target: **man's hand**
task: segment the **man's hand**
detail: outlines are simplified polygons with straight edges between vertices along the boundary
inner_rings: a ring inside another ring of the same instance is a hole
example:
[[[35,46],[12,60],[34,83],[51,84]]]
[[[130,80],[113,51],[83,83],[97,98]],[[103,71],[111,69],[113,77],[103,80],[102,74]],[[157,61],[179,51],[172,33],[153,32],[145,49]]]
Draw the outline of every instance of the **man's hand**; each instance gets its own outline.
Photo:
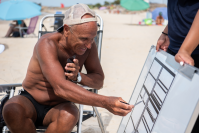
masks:
[[[70,71],[72,72],[70,73],[65,72],[65,74],[68,78],[69,79],[75,81],[77,80],[77,76],[80,68],[78,59],[73,59],[73,62],[75,63],[67,63],[65,67],[66,72],[67,70]]]
[[[156,50],[157,52],[160,48],[161,49],[165,51],[167,51],[168,47],[170,43],[169,39],[167,35],[161,34],[161,35],[158,40],[157,43]]]
[[[135,106],[131,105],[125,104],[126,102],[121,98],[119,97],[108,97],[108,99],[104,102],[106,103],[102,103],[104,107],[105,108],[112,113],[116,115],[125,116],[133,110],[131,109]],[[125,103],[121,103],[124,102],[125,102]],[[121,100],[122,102],[120,102]]]
[[[179,50],[179,52],[175,55],[175,59],[179,64],[181,62],[186,63],[190,65],[194,66],[194,61],[189,53],[185,51],[181,50]]]

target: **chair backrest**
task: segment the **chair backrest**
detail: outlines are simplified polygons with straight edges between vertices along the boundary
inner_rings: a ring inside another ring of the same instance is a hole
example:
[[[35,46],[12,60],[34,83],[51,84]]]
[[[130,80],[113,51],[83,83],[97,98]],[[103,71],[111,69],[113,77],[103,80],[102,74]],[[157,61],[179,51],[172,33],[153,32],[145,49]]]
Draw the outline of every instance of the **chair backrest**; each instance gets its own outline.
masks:
[[[30,34],[34,32],[37,22],[39,17],[38,16],[31,18],[31,19],[28,27],[27,34]]]

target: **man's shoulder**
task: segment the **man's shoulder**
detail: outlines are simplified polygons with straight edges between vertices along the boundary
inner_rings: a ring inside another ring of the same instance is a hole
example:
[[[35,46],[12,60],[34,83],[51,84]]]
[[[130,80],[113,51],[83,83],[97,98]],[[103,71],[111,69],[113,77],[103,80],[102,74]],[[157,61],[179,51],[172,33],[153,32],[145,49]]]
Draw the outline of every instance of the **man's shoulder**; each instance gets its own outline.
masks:
[[[48,35],[43,35],[38,41],[36,45],[38,45],[40,47],[56,47],[56,41],[54,37],[53,39],[54,33],[48,33]]]
[[[38,53],[41,57],[41,53],[43,55],[45,55],[43,54],[48,55],[48,53],[52,53],[50,54],[55,55],[57,54],[57,49],[58,49],[56,41],[56,39],[52,38],[51,35],[47,35],[49,36],[42,36],[38,41],[35,46],[35,51],[38,56]],[[49,33],[52,34],[54,33]]]

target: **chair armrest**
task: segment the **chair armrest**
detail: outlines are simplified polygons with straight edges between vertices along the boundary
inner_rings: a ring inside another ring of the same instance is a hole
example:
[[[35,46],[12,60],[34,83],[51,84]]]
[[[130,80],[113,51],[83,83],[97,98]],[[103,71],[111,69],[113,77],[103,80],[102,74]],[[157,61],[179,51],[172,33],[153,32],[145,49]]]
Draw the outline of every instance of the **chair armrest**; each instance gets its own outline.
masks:
[[[90,88],[90,87],[79,84],[77,84],[87,90],[92,92],[98,94],[98,90],[93,88]]]
[[[19,29],[21,30],[22,29],[28,29],[28,27],[18,27],[20,26],[14,28]]]
[[[22,86],[22,83],[17,83],[13,84],[0,84],[1,87],[18,87]]]
[[[0,92],[4,92],[8,90],[9,91],[14,87],[21,87],[22,85],[22,83],[18,83],[14,84],[0,84]]]

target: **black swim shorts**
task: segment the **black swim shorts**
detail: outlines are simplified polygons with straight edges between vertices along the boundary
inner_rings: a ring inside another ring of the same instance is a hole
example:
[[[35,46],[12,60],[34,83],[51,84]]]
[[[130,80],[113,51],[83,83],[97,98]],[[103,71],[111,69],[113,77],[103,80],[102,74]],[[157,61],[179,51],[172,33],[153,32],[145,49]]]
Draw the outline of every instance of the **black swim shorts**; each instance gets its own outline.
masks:
[[[36,110],[37,114],[37,118],[35,124],[35,126],[43,126],[43,121],[45,116],[50,109],[54,107],[55,106],[43,105],[38,103],[26,90],[22,91],[21,91],[20,95],[24,96],[30,100],[34,106]]]

